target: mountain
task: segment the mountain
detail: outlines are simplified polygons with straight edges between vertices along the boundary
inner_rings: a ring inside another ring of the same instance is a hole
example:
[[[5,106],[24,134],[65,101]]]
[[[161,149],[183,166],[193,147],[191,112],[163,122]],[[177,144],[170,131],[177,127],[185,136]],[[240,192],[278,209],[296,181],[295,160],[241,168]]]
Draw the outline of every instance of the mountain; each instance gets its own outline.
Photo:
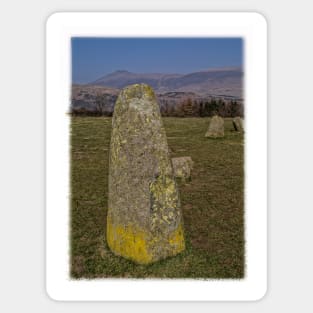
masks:
[[[241,68],[218,68],[185,74],[174,74],[152,73],[134,73],[122,70],[117,71],[104,76],[88,84],[88,85],[103,86],[120,89],[128,85],[138,83],[145,83],[153,87],[157,93],[176,92],[193,92],[200,95],[223,96],[229,96],[237,98],[242,98],[243,80],[243,72]]]

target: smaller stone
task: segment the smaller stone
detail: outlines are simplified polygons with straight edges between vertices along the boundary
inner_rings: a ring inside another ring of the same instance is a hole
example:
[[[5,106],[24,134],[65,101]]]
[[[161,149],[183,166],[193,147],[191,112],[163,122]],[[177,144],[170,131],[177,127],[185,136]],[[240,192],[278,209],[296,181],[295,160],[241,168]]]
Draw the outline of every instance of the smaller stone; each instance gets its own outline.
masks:
[[[235,117],[232,122],[234,127],[235,131],[242,132],[244,131],[244,126],[243,119],[240,117]]]
[[[216,115],[211,118],[211,119],[209,127],[205,135],[205,137],[211,137],[213,138],[224,137],[224,122],[223,118]]]
[[[172,158],[172,163],[174,172],[174,176],[183,180],[183,181],[190,180],[191,178],[191,171],[193,167],[194,162],[192,161],[191,157],[187,156],[188,157],[180,157]]]

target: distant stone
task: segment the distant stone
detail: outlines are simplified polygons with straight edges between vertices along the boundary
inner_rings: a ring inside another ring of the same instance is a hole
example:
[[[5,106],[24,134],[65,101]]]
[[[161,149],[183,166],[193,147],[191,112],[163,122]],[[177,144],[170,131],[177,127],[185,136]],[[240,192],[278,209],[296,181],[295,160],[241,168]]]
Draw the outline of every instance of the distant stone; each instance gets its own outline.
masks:
[[[224,122],[223,118],[216,115],[212,117],[210,122],[209,127],[205,135],[205,137],[211,137],[213,138],[224,137]]]
[[[244,126],[243,121],[241,117],[235,117],[232,122],[233,124],[233,128],[234,126],[235,131],[242,132],[244,131]]]
[[[191,178],[191,171],[193,166],[193,162],[191,158],[192,157],[186,156],[188,157],[182,157],[172,158],[172,163],[175,177],[178,178],[182,179],[183,181],[190,180]]]
[[[109,180],[107,226],[107,241],[110,248],[114,253],[141,264],[148,264],[177,254],[185,249],[182,215],[178,191],[169,154],[166,134],[162,122],[158,104],[152,88],[144,84],[136,84],[124,88],[120,93],[116,102],[112,123],[112,129],[110,149],[109,172]]]

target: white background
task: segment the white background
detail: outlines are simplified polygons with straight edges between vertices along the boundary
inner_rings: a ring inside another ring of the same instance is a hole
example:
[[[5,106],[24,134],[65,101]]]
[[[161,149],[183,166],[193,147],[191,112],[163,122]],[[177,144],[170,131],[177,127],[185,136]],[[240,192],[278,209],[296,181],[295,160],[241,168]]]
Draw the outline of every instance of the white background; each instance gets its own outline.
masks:
[[[311,30],[313,26],[311,1],[229,0],[173,0],[143,1],[55,0],[11,1],[1,3],[0,20],[0,62],[1,110],[0,135],[1,140],[0,179],[1,200],[0,239],[1,248],[0,275],[0,310],[6,312],[103,312],[107,311],[152,312],[171,310],[206,312],[296,312],[311,312],[313,308],[311,283],[313,274],[313,251],[311,247],[313,235],[312,132],[313,107],[311,98],[313,51]],[[142,304],[126,303],[61,303],[50,300],[45,293],[44,251],[45,247],[44,204],[44,140],[45,62],[44,57],[45,19],[54,11],[145,10],[179,10],[187,11],[205,10],[224,11],[259,11],[267,17],[269,32],[269,181],[269,243],[269,264],[268,293],[261,301],[245,303],[146,303]]]
[[[46,121],[47,129],[46,197],[47,261],[47,291],[50,297],[57,300],[161,300],[257,300],[263,297],[266,291],[267,280],[266,261],[266,211],[267,207],[266,198],[266,139],[267,135],[266,60],[266,21],[262,15],[254,13],[159,13],[65,13],[52,15],[47,22],[47,58]],[[246,105],[245,116],[245,260],[245,278],[241,280],[166,280],[141,280],[137,281],[105,279],[99,280],[69,280],[69,212],[69,152],[70,148],[69,143],[69,119],[66,114],[70,97],[71,73],[71,61],[70,40],[75,35],[85,36],[182,37],[189,36],[242,37],[244,44],[244,69],[245,77],[244,96]]]

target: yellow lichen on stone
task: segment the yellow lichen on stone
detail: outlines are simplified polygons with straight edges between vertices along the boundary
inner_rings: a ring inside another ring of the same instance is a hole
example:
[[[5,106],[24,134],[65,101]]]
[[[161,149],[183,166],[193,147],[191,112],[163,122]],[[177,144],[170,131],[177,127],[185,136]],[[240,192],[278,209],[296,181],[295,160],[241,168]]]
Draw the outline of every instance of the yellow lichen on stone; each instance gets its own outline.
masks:
[[[161,242],[164,242],[164,238],[150,234],[138,229],[132,225],[131,226],[113,225],[108,217],[107,224],[107,241],[110,248],[115,254],[129,259],[141,264],[150,264],[156,257],[153,253],[154,248]],[[181,252],[185,249],[185,245],[182,225],[180,224],[169,236],[167,240],[169,245],[169,253],[167,254],[173,256]]]
[[[152,260],[152,256],[149,252],[147,246],[149,234],[147,234],[141,230],[136,229],[135,227],[130,225],[126,226],[120,225],[113,225],[108,217],[107,222],[107,241],[110,248],[115,254],[125,257],[142,264],[149,264]]]
[[[146,85],[144,85],[145,92],[150,98],[155,99],[155,95],[154,91],[150,86]]]
[[[171,196],[175,193],[176,193],[176,188],[174,180],[169,177],[165,176],[159,176],[154,182],[150,184],[150,191],[156,199],[157,200],[161,201],[162,200],[166,202],[169,201]],[[164,203],[164,205],[169,205],[166,203]]]
[[[180,213],[178,209],[179,203],[177,191],[175,182],[172,177],[164,176],[159,176],[152,182],[151,182],[149,187],[151,198],[152,229],[152,231],[159,229],[164,234],[164,223],[168,225],[173,229],[179,220]],[[169,229],[165,231],[167,233],[171,230]]]
[[[171,234],[170,233],[169,242],[172,247],[173,251],[174,256],[176,254],[177,254],[185,249],[185,244],[183,230],[182,224],[180,224],[176,230]]]

